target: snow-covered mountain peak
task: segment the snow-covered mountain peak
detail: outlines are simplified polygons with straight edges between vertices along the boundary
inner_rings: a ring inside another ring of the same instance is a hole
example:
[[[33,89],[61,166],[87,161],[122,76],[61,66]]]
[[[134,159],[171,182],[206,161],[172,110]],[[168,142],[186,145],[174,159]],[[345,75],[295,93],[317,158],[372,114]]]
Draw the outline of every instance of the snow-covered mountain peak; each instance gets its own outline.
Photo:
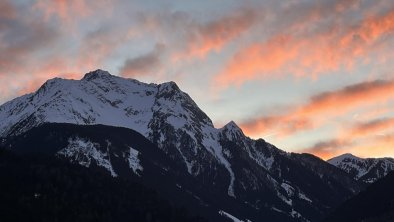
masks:
[[[232,120],[223,127],[224,129],[233,130],[241,131],[240,127]]]
[[[157,85],[158,91],[158,96],[167,99],[175,100],[178,99],[183,99],[185,93],[184,93],[179,89],[178,85],[174,82],[170,81],[171,82],[167,82]]]
[[[347,153],[340,155],[336,157],[332,158],[326,161],[333,165],[336,165],[342,162],[344,162],[359,161],[363,159],[358,157],[350,153]]]
[[[50,79],[45,82],[37,91],[36,93],[39,94],[43,94],[48,92],[49,91],[54,89],[54,88],[58,88],[59,90],[61,89],[57,87],[61,87],[63,84],[63,86],[67,84],[66,82],[69,82],[74,80],[69,80],[56,77],[57,78]]]
[[[83,124],[102,124],[114,126],[120,126],[134,129],[146,136],[148,136],[150,126],[160,120],[161,124],[165,122],[176,129],[187,127],[191,135],[201,131],[203,127],[213,128],[212,121],[187,94],[181,91],[175,82],[168,82],[160,84],[149,84],[140,82],[134,79],[127,79],[112,75],[108,72],[99,69],[88,73],[80,80],[72,80],[56,78],[49,80],[35,93],[14,99],[0,107],[0,118],[5,120],[0,125],[0,134],[17,134],[45,122],[53,122]]]
[[[234,121],[231,121],[224,126],[221,129],[222,134],[226,135],[226,137],[230,140],[238,139],[244,137],[246,137],[245,136],[242,130]]]
[[[180,91],[180,89],[178,85],[174,82],[172,81],[168,81],[170,82],[165,82],[161,84],[159,84],[159,88],[162,90],[171,91]]]
[[[107,79],[113,77],[115,77],[108,72],[100,69],[97,69],[97,70],[90,72],[84,75],[84,77],[80,80],[91,81],[89,80],[100,79]]]

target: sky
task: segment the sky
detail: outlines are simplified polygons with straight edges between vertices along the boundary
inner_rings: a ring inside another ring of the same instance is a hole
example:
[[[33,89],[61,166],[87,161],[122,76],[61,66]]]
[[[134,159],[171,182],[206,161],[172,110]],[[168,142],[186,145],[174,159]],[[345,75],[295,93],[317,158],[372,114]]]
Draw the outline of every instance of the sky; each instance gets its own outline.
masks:
[[[87,72],[98,69],[104,69],[114,75],[156,83],[175,81],[183,91],[187,92],[212,120],[217,129],[232,120],[240,126],[246,135],[252,138],[262,138],[281,149],[291,152],[308,152],[325,159],[348,152],[361,157],[373,157],[394,156],[394,0],[291,0],[287,1],[265,0],[201,0],[197,1],[181,0],[140,1],[126,0],[0,0],[0,104],[18,96],[36,91],[47,79],[56,77],[79,79]]]

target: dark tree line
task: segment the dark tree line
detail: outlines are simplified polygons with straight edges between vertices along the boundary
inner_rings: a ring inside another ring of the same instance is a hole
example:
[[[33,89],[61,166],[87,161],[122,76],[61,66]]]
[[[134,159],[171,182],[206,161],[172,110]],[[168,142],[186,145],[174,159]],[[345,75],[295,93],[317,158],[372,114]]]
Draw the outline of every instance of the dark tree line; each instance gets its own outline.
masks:
[[[394,172],[391,172],[385,177],[372,184],[363,191],[357,195],[351,198],[342,205],[333,211],[329,217],[325,221],[329,222],[333,221],[337,222],[346,221],[375,222],[390,221],[394,221]]]
[[[201,217],[194,216],[185,209],[172,206],[166,201],[160,198],[155,191],[135,182],[120,178],[113,178],[106,173],[76,165],[71,164],[66,161],[52,157],[27,155],[22,156],[14,155],[8,151],[0,150],[0,221],[46,221],[50,222],[63,221],[158,221],[203,221]]]

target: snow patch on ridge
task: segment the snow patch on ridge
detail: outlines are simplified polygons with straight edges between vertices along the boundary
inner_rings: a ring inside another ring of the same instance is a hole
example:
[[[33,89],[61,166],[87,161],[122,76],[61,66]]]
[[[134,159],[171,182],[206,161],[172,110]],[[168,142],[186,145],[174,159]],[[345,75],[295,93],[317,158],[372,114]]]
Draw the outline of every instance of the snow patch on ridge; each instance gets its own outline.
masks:
[[[231,165],[228,161],[224,156],[223,149],[219,142],[219,130],[216,129],[212,127],[209,128],[207,127],[201,131],[205,132],[205,134],[202,143],[207,150],[212,153],[221,164],[226,168],[230,175],[230,183],[228,189],[228,195],[236,198],[234,190],[235,176],[235,175],[231,167]]]
[[[269,171],[272,167],[273,164],[275,160],[273,156],[267,157],[264,154],[257,151],[254,154],[254,155],[250,152],[248,152],[250,158],[251,158],[256,161],[257,165],[258,164]]]
[[[293,196],[295,192],[295,189],[290,185],[286,183],[282,183],[281,186],[286,192],[289,197]]]
[[[141,166],[140,161],[138,157],[139,153],[140,152],[136,150],[131,147],[128,148],[130,148],[128,160],[129,166],[133,171],[135,173],[140,176],[141,176],[139,171],[143,172],[143,167]]]
[[[299,191],[298,196],[299,198],[311,203],[312,203],[312,200],[307,197],[303,192]]]
[[[58,152],[57,155],[66,157],[72,161],[77,163],[88,168],[92,163],[94,161],[98,167],[99,166],[103,167],[109,171],[113,177],[117,177],[117,175],[113,169],[110,159],[109,154],[101,151],[95,147],[100,147],[100,145],[84,139],[82,138],[76,137],[74,138],[70,138],[68,142],[69,142],[68,146]]]
[[[244,220],[241,220],[230,214],[222,210],[221,210],[217,212],[220,213],[218,214],[232,220],[234,222],[245,222]],[[252,222],[250,220],[246,220],[246,222]]]

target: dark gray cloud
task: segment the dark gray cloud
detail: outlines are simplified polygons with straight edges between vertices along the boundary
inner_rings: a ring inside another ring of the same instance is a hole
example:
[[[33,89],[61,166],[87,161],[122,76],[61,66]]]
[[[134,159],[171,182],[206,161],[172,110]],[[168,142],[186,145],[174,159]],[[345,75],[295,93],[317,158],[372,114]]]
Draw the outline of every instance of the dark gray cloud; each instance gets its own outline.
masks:
[[[239,37],[244,33],[251,29],[254,24],[264,21],[264,11],[262,8],[256,9],[252,7],[241,7],[234,10],[203,20],[195,18],[189,12],[177,11],[170,12],[166,11],[154,14],[138,14],[137,19],[144,27],[156,31],[166,32],[167,39],[172,45],[171,49],[172,53],[181,58],[202,57],[213,51],[219,51],[228,44]]]
[[[339,149],[346,145],[348,145],[347,144],[341,141],[337,140],[333,139],[335,140],[321,141],[320,141],[314,144],[312,147],[308,148],[309,151],[310,149],[313,153],[318,152],[327,151],[331,151],[335,149]]]
[[[120,73],[122,76],[133,77],[141,76],[149,74],[154,74],[153,72],[157,71],[159,67],[160,67],[162,63],[161,60],[161,56],[165,48],[166,47],[162,44],[157,44],[154,49],[150,52],[146,54],[141,55],[137,57],[127,59],[124,63],[124,64],[120,69]]]
[[[3,75],[7,73],[15,72],[29,61],[30,61],[29,57],[36,52],[43,49],[50,48],[55,41],[59,38],[59,30],[48,23],[40,21],[39,17],[31,17],[25,14],[22,9],[13,5],[9,2],[3,1],[0,6],[0,8],[4,6],[0,11],[0,34],[0,74]],[[3,10],[7,12],[2,15]]]
[[[340,152],[343,152],[344,148],[345,148],[352,145],[353,144],[347,141],[343,141],[336,139],[330,139],[332,140],[320,141],[316,143],[312,146],[301,150],[301,152],[311,153],[320,157],[325,158],[332,157],[336,155],[343,154]]]
[[[11,19],[15,19],[16,15],[17,15],[17,11],[15,6],[10,2],[6,0],[2,0],[4,1],[0,1],[0,30],[7,21]]]

